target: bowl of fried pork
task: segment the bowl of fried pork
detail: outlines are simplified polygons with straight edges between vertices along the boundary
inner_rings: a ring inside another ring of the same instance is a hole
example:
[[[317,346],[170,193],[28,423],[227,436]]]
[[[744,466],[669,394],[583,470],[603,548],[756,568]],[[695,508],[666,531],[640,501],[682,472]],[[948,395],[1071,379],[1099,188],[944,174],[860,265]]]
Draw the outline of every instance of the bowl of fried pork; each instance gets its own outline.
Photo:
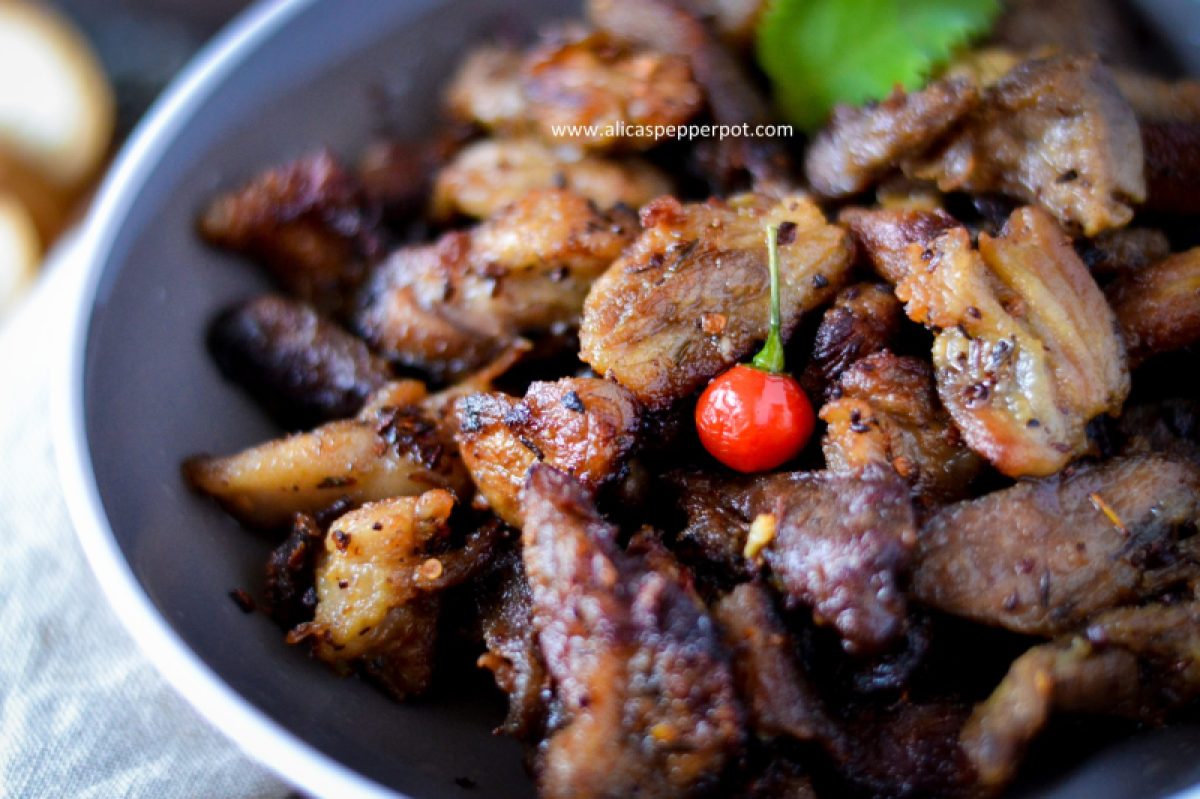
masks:
[[[776,124],[768,90],[750,55],[761,1],[597,0],[576,4],[458,0],[349,4],[296,0],[255,7],[208,48],[144,122],[104,187],[84,240],[88,261],[60,403],[58,456],[79,537],[113,605],[161,672],[217,727],[300,789],[322,796],[461,797],[1172,796],[1200,783],[1195,703],[1200,694],[1200,411],[1194,381],[1200,334],[1200,91],[1159,35],[1195,36],[1195,12],[1150,2],[1140,15],[1118,2],[1011,3],[987,34],[924,85],[865,105],[839,105],[811,135],[653,137],[653,126]],[[820,421],[811,444],[777,470],[743,475],[716,462],[696,438],[696,398],[712,379],[752,355],[768,336],[773,259],[787,360]]]

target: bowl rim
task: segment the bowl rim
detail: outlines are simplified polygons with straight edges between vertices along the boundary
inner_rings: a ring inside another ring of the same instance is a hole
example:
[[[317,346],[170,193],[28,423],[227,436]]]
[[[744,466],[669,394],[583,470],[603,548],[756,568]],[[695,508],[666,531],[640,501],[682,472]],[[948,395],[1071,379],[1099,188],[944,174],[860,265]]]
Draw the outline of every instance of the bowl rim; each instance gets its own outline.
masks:
[[[110,250],[145,180],[149,177],[195,109],[211,96],[255,48],[318,0],[260,0],[241,13],[194,56],[147,113],[120,152],[104,180],[85,221],[73,257],[82,262],[71,300],[64,354],[53,379],[51,413],[55,456],[71,522],[88,562],[108,602],[143,653],[164,679],[209,723],[251,757],[292,786],[318,796],[359,797],[366,799],[403,799],[407,797],[361,775],[307,743],[237,693],[186,644],[152,602],[122,553],[100,498],[86,432],[84,392],[88,339],[102,277],[109,267]]]

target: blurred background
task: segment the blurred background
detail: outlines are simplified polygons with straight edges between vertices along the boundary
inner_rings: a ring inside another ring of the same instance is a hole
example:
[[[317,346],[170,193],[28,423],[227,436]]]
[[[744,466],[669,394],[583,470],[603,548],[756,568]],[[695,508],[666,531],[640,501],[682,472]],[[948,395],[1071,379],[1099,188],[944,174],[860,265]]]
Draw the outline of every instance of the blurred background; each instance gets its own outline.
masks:
[[[32,285],[47,255],[81,216],[108,161],[162,89],[198,48],[247,4],[249,0],[0,0],[0,325]]]

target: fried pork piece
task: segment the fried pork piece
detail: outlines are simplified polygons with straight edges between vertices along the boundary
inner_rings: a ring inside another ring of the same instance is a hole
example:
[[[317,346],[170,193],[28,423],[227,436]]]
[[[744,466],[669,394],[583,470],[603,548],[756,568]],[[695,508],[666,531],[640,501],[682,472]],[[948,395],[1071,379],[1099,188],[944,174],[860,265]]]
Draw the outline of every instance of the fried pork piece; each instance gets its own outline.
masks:
[[[300,625],[288,635],[289,644],[310,640],[316,656],[337,667],[358,666],[396,697],[401,699],[425,691],[432,677],[439,602],[437,594],[428,590],[424,582],[442,571],[441,560],[431,557],[450,535],[449,518],[454,506],[453,494],[437,488],[418,496],[394,498],[366,505],[333,521],[315,571],[317,602],[314,621]]]
[[[280,288],[325,312],[342,311],[366,272],[367,263],[379,255],[380,239],[377,228],[378,214],[366,202],[362,188],[329,151],[322,151],[261,174],[243,188],[217,198],[204,212],[199,222],[200,233],[209,243],[245,254],[263,265]]]
[[[766,225],[781,225],[780,280],[784,336],[790,335],[802,314],[830,298],[848,273],[853,246],[845,231],[826,223],[819,209],[808,199],[794,196],[777,200],[751,193],[720,201],[683,205],[673,198],[661,198],[642,209],[643,232],[594,285],[585,306],[581,337],[581,357],[599,373],[616,379],[650,409],[662,409],[697,390],[718,372],[745,357],[767,334],[769,295],[766,243]]]
[[[1145,168],[1148,187],[1147,207],[1153,210],[1186,215],[1200,214],[1200,197],[1194,189],[1200,179],[1200,122],[1150,121],[1142,122],[1141,130],[1146,162]]]
[[[664,173],[643,160],[632,158],[617,160],[575,152],[567,148],[554,148],[534,138],[486,139],[465,148],[437,174],[431,202],[433,216],[444,219],[460,214],[480,218],[488,217],[535,189],[566,188],[605,209],[620,204],[638,208],[656,197],[672,192],[672,183]]]
[[[1106,232],[1094,239],[1077,241],[1076,248],[1082,259],[1094,275],[1105,277],[1133,274],[1149,267],[1170,255],[1170,242],[1162,231],[1154,228],[1136,227],[1128,227]]]
[[[828,425],[822,445],[828,469],[837,473],[859,474],[881,465],[891,468],[911,485],[916,495],[933,503],[962,498],[984,462],[966,446],[957,428],[937,398],[932,368],[924,361],[883,351],[857,361],[840,378],[834,398],[821,407],[819,416]]]
[[[750,125],[768,124],[774,121],[770,103],[742,61],[718,40],[704,20],[706,0],[587,0],[587,17],[596,27],[618,39],[630,41],[654,51],[686,58],[697,81],[703,89],[709,112],[716,123],[724,125]],[[726,195],[743,188],[747,175],[755,188],[793,186],[791,162],[786,143],[778,138],[744,137],[726,137],[717,142],[700,144],[697,149],[700,171],[708,180],[715,194]],[[725,5],[738,5],[743,0],[714,0]]]
[[[1118,86],[1140,120],[1147,121],[1200,123],[1200,80],[1167,80],[1147,74],[1130,70],[1120,69],[1113,72]]]
[[[687,59],[678,55],[632,48],[601,32],[592,32],[542,44],[531,52],[523,64],[523,90],[540,135],[548,141],[568,143],[594,150],[622,149],[645,150],[659,143],[651,128],[682,125],[695,116],[704,104],[704,95],[694,79]],[[563,132],[574,125],[577,131]]]
[[[861,283],[847,287],[837,295],[832,306],[826,310],[816,334],[810,358],[801,377],[801,382],[811,398],[820,398],[835,386],[838,378],[856,361],[888,347],[898,334],[902,318],[902,307],[889,287],[881,284]]]
[[[1093,236],[1105,230],[1123,226],[1133,217],[1133,206],[1144,201],[1147,194],[1143,163],[1142,141],[1135,115],[1120,93],[1109,71],[1095,58],[1061,57],[1029,61],[1015,68],[985,93],[983,100],[945,144],[919,163],[910,164],[905,173],[913,177],[936,180],[941,190],[1005,194],[1046,208],[1066,227]]]
[[[1075,467],[1047,479],[1028,482],[938,510],[922,526],[911,586],[911,596],[933,609],[1023,633],[1050,636],[1069,631],[1099,611],[1149,598],[1196,574],[1196,566],[1177,547],[1177,537],[1193,529],[1200,513],[1200,466],[1183,461],[1142,455]]]
[[[594,150],[623,149],[644,150],[658,142],[647,128],[684,124],[700,110],[705,97],[693,78],[686,58],[632,47],[601,32],[588,32],[573,28],[560,28],[551,32],[527,54],[499,48],[481,50],[468,59],[447,91],[447,108],[453,116],[505,134],[536,133],[549,142],[570,144]]]
[[[811,607],[816,621],[832,625],[842,637],[845,649],[856,652],[876,652],[903,632],[906,602],[898,583],[906,569],[916,542],[913,511],[907,485],[892,472],[873,470],[855,476],[816,472],[783,473],[755,477],[721,478],[700,474],[674,475],[689,522],[679,536],[683,545],[736,572],[744,573],[759,550],[790,603]],[[751,526],[757,527],[753,542],[750,536]]]
[[[1125,63],[1140,61],[1144,51],[1136,33],[1138,20],[1122,3],[1111,0],[1056,0],[1050,4],[1042,0],[1006,0],[1004,11],[993,28],[990,41],[1014,50],[1030,52],[1045,49],[1077,55],[1098,55],[1107,63]]]
[[[532,621],[532,598],[519,551],[510,550],[497,559],[477,591],[477,599],[486,653],[479,657],[476,664],[491,671],[498,688],[508,696],[508,714],[498,731],[532,742],[540,735],[543,729],[551,693],[548,675],[539,650]]]
[[[184,462],[184,479],[196,490],[217,500],[229,513],[247,526],[271,529],[287,524],[296,513],[318,513],[336,505],[353,506],[374,500],[420,494],[431,488],[448,488],[464,498],[471,495],[471,482],[453,444],[443,437],[436,422],[419,404],[425,397],[424,387],[415,381],[402,381],[382,387],[355,419],[330,422],[310,432],[297,434],[265,443],[227,457],[196,456]]]
[[[564,189],[532,191],[473,229],[448,233],[432,244],[401,248],[380,265],[364,289],[363,302],[355,321],[357,331],[378,351],[397,364],[421,369],[441,381],[449,381],[483,365],[524,334],[564,331],[576,326],[590,283],[608,267],[638,232],[633,212],[619,208],[604,213],[582,196]]]
[[[324,547],[324,533],[314,517],[301,513],[294,516],[290,535],[270,553],[266,567],[265,596],[267,609],[273,619],[288,631],[303,622],[311,620],[316,605],[315,570],[318,558]]]
[[[1200,339],[1200,247],[1168,257],[1151,267],[1124,275],[1106,288],[1106,293],[1115,313],[1128,348],[1130,361],[1135,366],[1155,354],[1183,348]]]
[[[852,232],[855,240],[880,275],[895,286],[907,277],[910,268],[909,245],[917,244],[923,249],[943,233],[962,226],[959,222],[943,210],[912,210],[902,209],[874,210],[853,207],[842,210],[837,220]]]
[[[1200,696],[1200,605],[1187,603],[1173,606],[1158,605],[1109,611],[1090,622],[1085,637],[1068,637],[1030,649],[1014,662],[1005,678],[987,701],[977,707],[962,734],[962,743],[984,786],[1000,787],[1012,778],[1028,743],[1042,730],[1052,712],[1116,715],[1154,721]]]
[[[1085,426],[1095,415],[1118,412],[1130,387],[1124,350],[1113,312],[1066,236],[1045,211],[1028,206],[1013,212],[999,238],[980,233],[977,253],[965,228],[952,226],[930,241],[908,243],[902,250],[891,245],[908,239],[912,231],[942,226],[942,218],[924,216],[925,222],[902,226],[885,235],[860,236],[860,241],[886,240],[884,247],[868,251],[890,277],[897,277],[896,293],[910,318],[938,331],[932,350],[939,395],[970,447],[1009,476],[1040,476],[1054,473],[1088,448]],[[913,220],[913,215],[858,213],[855,224],[864,230],[887,226],[890,219]]]
[[[500,393],[479,393],[460,398],[456,405],[456,439],[465,464],[482,497],[499,517],[518,528],[522,522],[519,496],[531,466],[540,461],[572,476],[593,491],[620,474],[626,456],[635,444],[640,423],[640,407],[630,393],[613,382],[595,378],[565,378],[555,382],[534,382],[522,400]]]
[[[277,422],[289,429],[308,428],[326,421],[353,416],[359,411],[369,395],[393,378],[387,364],[370,353],[365,343],[319,315],[310,306],[276,295],[267,295],[234,306],[216,317],[209,330],[208,347],[222,373],[245,389]]]
[[[537,464],[531,472],[522,500],[524,561],[532,591],[534,628],[563,711],[563,722],[545,743],[538,778],[540,794],[548,799],[695,796],[712,789],[742,746],[744,735],[729,658],[701,601],[676,569],[657,569],[652,560],[620,552],[616,529],[599,517],[584,486],[553,468]]]
[[[818,691],[797,662],[788,633],[776,613],[767,590],[756,583],[743,583],[720,600],[713,608],[714,617],[722,629],[725,641],[733,656],[733,668],[739,695],[746,705],[751,729],[762,737],[787,736],[801,741],[826,740],[835,735],[833,723],[826,713]]]
[[[510,134],[529,132],[532,126],[521,80],[521,71],[525,56],[514,48],[502,46],[484,46],[475,49],[468,55],[451,81],[445,93],[445,104],[448,114],[458,121],[475,123],[490,130]]]
[[[805,163],[806,176],[814,191],[827,198],[849,197],[865,190],[899,166],[902,159],[918,156],[939,140],[980,102],[979,90],[969,78],[959,77],[932,82],[922,91],[906,93],[899,89],[884,101],[863,106],[840,105],[835,109],[829,122],[813,140],[808,150]]]

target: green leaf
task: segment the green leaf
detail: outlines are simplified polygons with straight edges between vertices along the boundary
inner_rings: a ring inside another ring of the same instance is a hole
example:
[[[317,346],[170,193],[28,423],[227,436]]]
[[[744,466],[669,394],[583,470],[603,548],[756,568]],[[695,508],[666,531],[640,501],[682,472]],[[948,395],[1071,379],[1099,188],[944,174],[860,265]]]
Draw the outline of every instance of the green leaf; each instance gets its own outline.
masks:
[[[937,67],[944,65],[958,48],[987,31],[1001,9],[999,0],[771,0],[757,30],[757,52],[759,63],[772,82],[777,105],[787,119],[809,133],[822,126],[837,103],[857,104],[886,97],[898,83],[907,90],[919,88]]]

